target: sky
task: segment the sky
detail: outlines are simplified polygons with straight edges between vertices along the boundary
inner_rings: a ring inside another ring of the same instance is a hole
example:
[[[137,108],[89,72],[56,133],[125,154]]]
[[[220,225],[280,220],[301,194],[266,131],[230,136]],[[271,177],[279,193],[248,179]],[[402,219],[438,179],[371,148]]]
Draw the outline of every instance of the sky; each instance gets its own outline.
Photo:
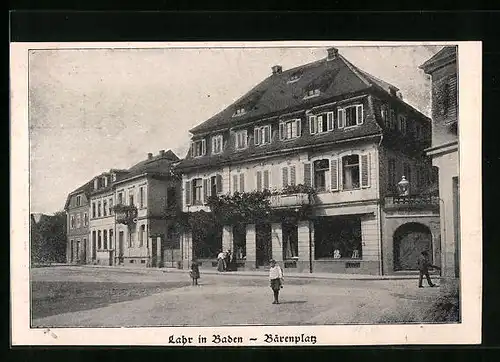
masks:
[[[67,194],[99,174],[113,168],[128,168],[147,157],[147,153],[158,154],[159,150],[172,150],[181,158],[185,156],[189,146],[189,130],[222,110],[268,76],[273,65],[281,65],[284,71],[293,67],[326,58],[326,47],[308,48],[245,48],[139,49],[73,49],[31,50],[29,54],[29,111],[31,211],[50,214],[63,209]],[[441,49],[441,46],[407,46],[385,47],[338,47],[340,53],[359,68],[400,88],[405,101],[430,117],[430,79],[418,67]]]

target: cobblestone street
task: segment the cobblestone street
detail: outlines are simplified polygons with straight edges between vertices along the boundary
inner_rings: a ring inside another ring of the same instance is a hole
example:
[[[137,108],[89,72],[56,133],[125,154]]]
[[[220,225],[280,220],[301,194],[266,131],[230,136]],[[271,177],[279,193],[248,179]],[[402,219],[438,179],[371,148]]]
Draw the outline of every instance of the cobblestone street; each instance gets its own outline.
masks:
[[[32,275],[32,291],[34,306],[38,305],[38,311],[33,311],[33,327],[106,327],[173,326],[286,325],[355,324],[418,322],[424,321],[426,310],[439,295],[439,288],[417,288],[417,280],[359,280],[304,278],[287,277],[282,291],[280,305],[272,305],[272,294],[265,275],[257,276],[204,274],[198,287],[191,287],[187,272],[148,270],[118,270],[110,268],[73,267],[33,268]],[[68,285],[72,288],[65,296],[61,296],[61,285]]]

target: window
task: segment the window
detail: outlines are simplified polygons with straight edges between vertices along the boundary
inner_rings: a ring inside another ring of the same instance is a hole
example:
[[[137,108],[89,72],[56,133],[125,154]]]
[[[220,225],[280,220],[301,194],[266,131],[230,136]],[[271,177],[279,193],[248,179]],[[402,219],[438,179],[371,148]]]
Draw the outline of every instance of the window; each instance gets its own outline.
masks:
[[[309,120],[310,132],[311,134],[322,133],[334,130],[334,112],[328,112],[326,113],[314,116],[309,116]]]
[[[288,81],[288,83],[292,83],[295,82],[300,79],[301,75],[302,72],[298,71],[300,72],[296,72],[292,74],[291,75]]]
[[[201,140],[193,141],[192,144],[191,148],[192,156],[194,157],[198,157],[202,156],[206,154],[206,143],[205,139],[203,139]]]
[[[134,206],[134,190],[132,189],[133,190],[129,190],[129,204],[130,206]]]
[[[328,173],[330,167],[329,160],[327,159],[321,159],[323,160],[318,160],[313,163],[314,167],[314,186],[316,190],[320,192],[322,191],[326,191],[326,187],[327,171]]]
[[[271,143],[271,128],[270,124],[262,127],[255,127],[254,130],[254,144],[257,145],[262,145]]]
[[[362,259],[362,243],[361,220],[360,216],[335,216],[331,217],[322,217],[315,221],[315,259]]]
[[[121,205],[123,204],[123,192],[119,192],[118,195],[118,204]]]
[[[111,197],[109,200],[109,215],[112,215],[113,213],[113,200]]]
[[[139,233],[139,245],[141,248],[144,244],[145,234],[145,225],[141,225]]]
[[[94,201],[92,204],[92,217],[95,218],[96,218],[96,204]]]
[[[407,133],[407,124],[406,117],[402,115],[399,115],[399,128],[402,133],[405,134]]]
[[[113,249],[113,230],[111,229],[109,229],[109,249]]]
[[[390,117],[389,121],[390,125],[390,128],[393,129],[395,128],[396,117],[396,113],[394,109],[391,109],[390,112]]]
[[[301,136],[301,120],[299,119],[292,119],[294,120],[290,120],[282,122],[281,122],[279,126],[279,130],[280,140],[284,140],[293,139]]]
[[[218,154],[222,152],[223,148],[223,136],[221,135],[217,135],[212,137],[212,154]]]
[[[101,203],[99,200],[97,210],[97,216],[100,217],[101,217]]]
[[[319,88],[315,88],[317,89],[310,89],[306,91],[306,94],[304,98],[308,98],[312,97],[319,96],[320,92]]]
[[[236,149],[245,149],[247,146],[247,132],[246,130],[242,130],[237,132],[236,133]]]
[[[202,180],[203,179],[199,178],[197,179],[193,179],[192,182],[192,186],[193,204],[196,205],[200,205],[203,203],[202,184]]]
[[[81,196],[77,196],[76,199],[76,206],[81,206]]]
[[[139,190],[139,202],[140,208],[144,208],[144,187],[140,187]]]
[[[217,195],[218,193],[217,180],[217,176],[212,176],[210,179],[210,195],[213,196]]]
[[[381,118],[386,128],[390,128],[391,127],[390,120],[389,110],[387,105],[382,105],[381,108]]]
[[[70,228],[73,229],[75,228],[75,217],[76,216],[72,215],[70,217]]]
[[[97,243],[97,247],[100,251],[102,249],[102,245],[101,232],[99,229],[97,233],[98,237]]]
[[[132,248],[134,244],[133,236],[134,238],[134,233],[129,233],[129,237],[128,246],[130,248]]]
[[[88,226],[88,214],[86,211],[84,214],[84,226]]]
[[[396,180],[396,163],[395,159],[389,159],[388,162],[388,175],[389,189],[390,191],[394,191],[395,190],[397,181]]]
[[[237,108],[234,114],[234,116],[238,116],[244,114],[246,111],[244,107],[239,107],[241,108]]]
[[[263,171],[257,171],[256,174],[256,179],[257,191],[269,190],[270,188],[270,179],[269,170],[265,170]]]
[[[350,155],[348,156],[344,156],[342,159],[343,175],[342,173],[343,181],[343,190],[349,190],[356,189],[360,188],[360,172],[359,155]]]
[[[283,167],[282,170],[282,183],[283,187],[285,187],[291,185],[296,185],[296,175],[295,166],[291,166],[287,167]]]
[[[103,202],[103,216],[107,216],[108,209],[107,206],[107,202],[105,199]]]
[[[81,214],[79,213],[77,214],[76,215],[76,228],[80,228],[81,226]]]
[[[361,125],[363,122],[363,105],[354,105],[350,106],[338,110],[338,117],[342,119],[339,123],[346,127],[352,127],[357,125]]]
[[[176,188],[174,187],[169,187],[167,190],[167,207],[173,207],[177,205],[176,190]]]
[[[108,239],[107,230],[104,230],[103,233],[103,249],[108,249],[107,245],[108,243]]]

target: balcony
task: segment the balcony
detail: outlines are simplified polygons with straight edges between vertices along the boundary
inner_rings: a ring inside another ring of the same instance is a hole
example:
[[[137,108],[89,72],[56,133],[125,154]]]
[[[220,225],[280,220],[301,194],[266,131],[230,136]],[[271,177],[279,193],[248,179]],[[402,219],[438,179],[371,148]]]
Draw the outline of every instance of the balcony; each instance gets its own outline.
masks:
[[[426,210],[439,211],[439,204],[440,200],[438,196],[426,195],[411,195],[409,196],[394,196],[386,197],[384,201],[384,206],[386,210]]]
[[[305,193],[295,193],[297,194],[274,195],[270,196],[270,206],[274,208],[281,208],[294,207],[306,205],[309,205],[313,203],[313,198],[309,194]]]

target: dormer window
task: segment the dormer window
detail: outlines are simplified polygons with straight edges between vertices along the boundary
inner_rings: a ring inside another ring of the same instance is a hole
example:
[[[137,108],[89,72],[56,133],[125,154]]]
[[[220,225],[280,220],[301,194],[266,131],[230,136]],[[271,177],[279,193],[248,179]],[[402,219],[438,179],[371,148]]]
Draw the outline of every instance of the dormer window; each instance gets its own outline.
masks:
[[[111,178],[113,182],[116,181],[116,174],[114,173],[112,173]]]
[[[257,145],[262,145],[271,143],[271,128],[270,124],[265,126],[259,127],[255,127],[254,130],[254,144]]]
[[[200,139],[202,140],[193,141],[192,144],[191,149],[192,155],[193,157],[197,157],[204,156],[206,153],[206,143],[205,139]]]
[[[246,113],[246,111],[244,107],[239,107],[241,108],[237,108],[233,116],[239,116],[245,113]]]
[[[334,130],[334,112],[327,112],[323,114],[309,116],[309,120],[310,134],[314,134],[328,132]]]
[[[320,89],[318,88],[314,89],[310,89],[306,91],[306,94],[304,98],[308,98],[315,97],[320,95]]]
[[[221,135],[217,135],[212,137],[212,154],[219,154],[222,152],[223,148],[223,136]]]
[[[76,206],[78,206],[76,207],[81,206],[81,196],[77,196],[76,199]]]
[[[236,141],[236,149],[238,149],[238,150],[247,148],[247,131],[245,130],[240,130],[242,131],[237,131],[235,135]]]
[[[94,180],[94,190],[97,190],[99,187],[99,179],[97,178],[95,179]]]
[[[292,74],[291,73],[290,79],[289,77],[288,83],[292,83],[297,81],[299,80],[301,76],[301,72],[296,72]]]
[[[346,127],[352,127],[363,124],[363,105],[355,105],[349,106],[342,108],[337,109],[337,113],[339,128]]]

